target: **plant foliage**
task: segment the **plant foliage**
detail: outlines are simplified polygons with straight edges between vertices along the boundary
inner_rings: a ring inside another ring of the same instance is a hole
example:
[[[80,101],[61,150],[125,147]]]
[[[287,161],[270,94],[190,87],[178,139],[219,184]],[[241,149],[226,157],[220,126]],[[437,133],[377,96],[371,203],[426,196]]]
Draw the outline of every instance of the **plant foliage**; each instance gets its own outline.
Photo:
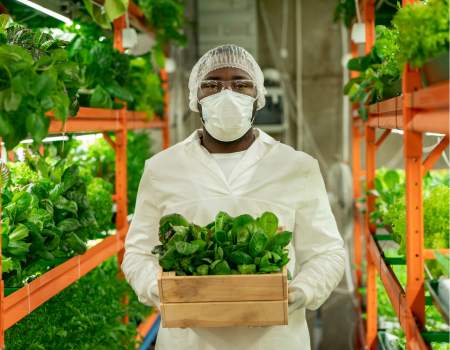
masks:
[[[379,227],[386,228],[392,233],[392,237],[399,245],[398,253],[404,255],[406,252],[406,220],[405,187],[404,173],[396,170],[383,170],[378,172],[375,181],[375,189],[371,193],[376,196],[375,205],[375,211],[371,213],[370,220]],[[448,181],[448,173],[431,172],[424,177],[423,186],[424,244],[426,248],[435,249],[442,249],[449,248],[450,216],[450,189]],[[428,261],[427,265],[435,277],[446,273],[436,261]]]
[[[125,280],[117,278],[118,272],[117,259],[111,258],[71,286],[64,290],[6,331],[6,348],[17,350],[59,349],[72,350],[90,350],[94,349],[105,350],[131,350],[136,348],[137,325],[151,312],[150,308],[138,302],[137,298]],[[124,305],[121,301],[125,292],[130,295],[129,306]],[[130,320],[128,324],[121,323],[127,312]]]
[[[64,121],[71,115],[75,114],[78,108],[77,93],[80,83],[78,65],[69,58],[65,49],[66,43],[52,38],[52,36],[39,30],[32,30],[16,24],[8,24],[8,17],[1,14],[0,19],[0,134],[8,149],[12,149],[23,139],[30,136],[38,143],[47,135],[50,121],[46,116],[46,112],[53,111],[55,118]]]
[[[128,8],[128,0],[105,0],[102,6],[93,0],[83,0],[85,8],[94,21],[101,27],[105,29],[111,29],[111,23],[120,16],[124,15]]]
[[[98,198],[93,199],[93,193],[96,197],[100,191],[95,187],[90,194],[86,182],[79,175],[80,171],[78,165],[62,159],[48,157],[44,158],[33,154],[27,150],[25,163],[8,163],[10,175],[7,181],[3,183],[2,192],[2,254],[5,262],[2,267],[6,287],[19,287],[42,273],[75,255],[84,253],[87,248],[86,244],[88,240],[104,237],[100,232],[110,227],[106,222],[111,220],[112,205],[111,198],[113,189],[104,187],[101,194],[106,202],[98,203]],[[109,190],[109,200],[104,193]],[[101,218],[100,226],[95,217]],[[109,204],[109,215],[106,208]]]
[[[154,111],[162,112],[162,97],[161,82],[151,64],[151,58],[149,54],[141,57],[134,57],[121,53],[113,47],[112,38],[102,31],[95,25],[84,25],[80,28],[71,28],[75,36],[68,47],[69,57],[78,63],[81,68],[82,83],[80,91],[80,104],[87,107],[106,108],[122,108],[126,102],[128,110],[137,110],[147,112],[150,118]]]
[[[400,64],[410,63],[413,68],[420,67],[430,59],[449,51],[449,8],[448,0],[430,0],[425,2],[418,1],[401,8],[393,19],[393,23],[399,33],[398,39],[399,53],[399,60]]]
[[[151,138],[147,132],[137,132],[129,131],[127,135],[127,182],[128,204],[128,212],[133,214],[134,210],[139,183],[144,169],[145,161],[152,156],[151,147]],[[115,155],[114,151],[108,143],[102,138],[97,140],[86,149],[80,147],[76,147],[69,151],[69,157],[80,163],[85,170],[90,176],[99,177],[108,182],[114,187],[115,181]]]
[[[401,74],[398,58],[399,51],[398,44],[398,31],[393,28],[391,29],[384,26],[376,26],[376,39],[374,47],[368,55],[349,60],[347,65],[349,69],[360,73],[358,76],[350,80],[344,88],[344,94],[348,95],[351,101],[359,104],[359,114],[362,119],[366,120],[368,116],[367,105],[400,94],[401,90],[400,74]]]
[[[448,0],[431,0],[426,2],[419,1],[400,8],[392,20],[392,27],[376,26],[376,39],[373,49],[368,55],[351,59],[347,65],[349,69],[360,73],[358,77],[351,79],[344,88],[344,94],[348,95],[351,101],[359,104],[359,114],[365,121],[368,116],[367,105],[399,95],[401,91],[401,75],[407,62],[414,68],[420,67],[426,62],[448,51],[449,45],[449,21]]]
[[[183,33],[184,15],[184,8],[183,1],[177,0],[138,0],[137,2],[152,27],[155,28],[158,42],[162,44],[167,42],[172,41],[178,44],[184,45],[186,41],[186,38]]]
[[[256,219],[249,215],[244,214],[233,218],[224,212],[219,212],[214,221],[204,227],[201,227],[189,222],[179,214],[172,214],[160,218],[159,239],[162,244],[155,247],[152,253],[159,255],[159,262],[164,271],[176,271],[177,275],[201,275],[248,274],[278,272],[289,260],[287,246],[292,238],[292,232],[285,231],[278,232],[278,219],[272,212],[266,212]]]

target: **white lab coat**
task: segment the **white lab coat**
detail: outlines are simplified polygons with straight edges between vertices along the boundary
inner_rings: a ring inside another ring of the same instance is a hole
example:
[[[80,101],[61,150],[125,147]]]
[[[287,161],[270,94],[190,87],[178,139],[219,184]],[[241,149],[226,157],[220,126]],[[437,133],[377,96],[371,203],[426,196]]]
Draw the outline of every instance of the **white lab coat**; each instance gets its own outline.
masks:
[[[281,225],[294,233],[293,242],[289,247],[291,260],[287,267],[295,278],[289,283],[303,290],[307,298],[306,309],[316,309],[322,305],[342,278],[344,270],[344,252],[343,243],[330,208],[324,184],[317,161],[312,157],[279,142],[258,129],[258,136],[235,167],[227,181],[216,162],[200,143],[198,131],[183,141],[157,154],[146,161],[145,170],[140,183],[135,212],[125,243],[126,250],[122,268],[126,277],[142,303],[150,305],[155,304],[149,289],[157,283],[158,261],[151,253],[153,246],[160,244],[158,237],[159,220],[161,216],[172,213],[179,213],[196,224],[205,225],[212,221],[219,211],[224,211],[233,216],[247,213],[256,217],[266,211],[273,211],[278,217]],[[309,332],[305,318],[305,307],[290,313],[287,326],[257,327],[159,329],[156,350],[310,350]]]

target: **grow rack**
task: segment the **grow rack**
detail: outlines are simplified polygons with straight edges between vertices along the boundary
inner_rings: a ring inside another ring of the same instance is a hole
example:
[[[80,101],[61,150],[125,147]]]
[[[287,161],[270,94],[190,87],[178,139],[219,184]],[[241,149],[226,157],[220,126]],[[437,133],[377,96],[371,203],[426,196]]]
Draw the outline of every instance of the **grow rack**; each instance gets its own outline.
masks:
[[[51,121],[49,129],[49,134],[103,132],[105,139],[113,148],[116,154],[115,194],[112,196],[117,208],[116,219],[116,233],[104,239],[81,255],[75,256],[45,273],[23,287],[6,296],[4,281],[0,279],[0,350],[4,348],[4,335],[5,331],[62,290],[68,287],[97,266],[112,256],[118,255],[119,267],[123,259],[125,237],[128,230],[127,211],[127,131],[135,129],[156,128],[162,131],[163,148],[167,148],[170,143],[168,111],[169,99],[168,90],[168,77],[166,72],[163,68],[160,73],[164,93],[163,100],[163,114],[161,118],[155,116],[149,121],[145,112],[127,111],[125,107],[121,109],[80,108],[76,116],[67,120],[64,124],[54,118],[49,114]],[[155,332],[159,323],[159,316],[155,310],[138,328],[138,338],[147,340],[151,337],[155,338]],[[132,19],[131,23],[137,23],[140,28],[145,28],[149,34],[153,36],[153,31],[146,23],[141,11],[137,5],[130,0],[128,15]],[[124,51],[122,43],[122,31],[126,26],[125,15],[114,21],[114,47],[120,51]],[[115,132],[114,142],[106,132]],[[128,302],[125,296],[123,302]],[[129,321],[125,317],[124,322]]]
[[[425,328],[425,305],[431,302],[425,298],[424,260],[434,258],[434,250],[424,248],[422,185],[422,177],[436,162],[449,144],[449,81],[422,88],[420,71],[411,69],[407,64],[402,79],[402,96],[383,101],[369,106],[369,116],[366,122],[357,116],[357,105],[352,105],[352,161],[355,208],[354,213],[354,257],[357,291],[355,296],[359,302],[355,310],[357,315],[355,344],[357,349],[377,349],[378,332],[377,295],[376,277],[378,273],[406,336],[406,349],[431,349],[430,341],[448,341],[448,332],[428,332]],[[386,258],[378,242],[389,237],[376,234],[376,227],[369,222],[370,213],[374,210],[375,198],[369,191],[374,188],[376,165],[376,153],[393,129],[403,130],[404,158],[406,180],[406,257]],[[365,46],[365,54],[370,53],[375,39],[375,0],[362,0],[364,13],[366,41]],[[439,144],[422,160],[422,139],[425,132],[439,133],[444,135]],[[404,290],[390,266],[395,264],[406,264],[407,274],[407,284]],[[364,177],[367,188],[366,198],[367,208],[365,215],[361,215],[359,208],[359,200],[362,195],[362,181]],[[363,282],[363,240],[365,245],[366,280]],[[365,169],[361,164],[361,147],[363,143],[365,151]],[[358,57],[358,48],[352,43],[352,57]],[[376,132],[379,128],[385,130],[377,140]],[[413,2],[413,0],[403,0],[403,6]],[[366,291],[365,299],[360,292],[364,287]],[[449,249],[439,249],[444,253],[449,253]],[[366,320],[362,317],[365,305]]]

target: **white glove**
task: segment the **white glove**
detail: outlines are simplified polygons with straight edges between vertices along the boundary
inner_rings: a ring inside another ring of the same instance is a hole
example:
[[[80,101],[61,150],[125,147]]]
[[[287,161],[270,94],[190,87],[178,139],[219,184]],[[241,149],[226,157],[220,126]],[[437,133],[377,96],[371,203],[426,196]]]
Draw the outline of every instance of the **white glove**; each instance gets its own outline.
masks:
[[[288,312],[289,314],[296,310],[300,308],[305,307],[306,301],[306,296],[304,292],[300,289],[297,287],[293,287],[289,286],[288,289]]]
[[[150,295],[151,299],[157,308],[160,309],[160,301],[158,284],[157,283],[150,285]]]

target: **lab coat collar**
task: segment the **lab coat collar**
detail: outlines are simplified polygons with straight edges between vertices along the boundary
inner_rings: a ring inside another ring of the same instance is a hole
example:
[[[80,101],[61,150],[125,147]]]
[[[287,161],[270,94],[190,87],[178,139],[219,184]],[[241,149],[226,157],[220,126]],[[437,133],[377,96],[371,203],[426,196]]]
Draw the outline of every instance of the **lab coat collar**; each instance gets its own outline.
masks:
[[[238,163],[230,175],[229,179],[226,179],[215,160],[211,156],[209,152],[200,144],[200,134],[203,130],[199,129],[195,130],[191,135],[182,142],[189,154],[197,158],[220,178],[229,188],[232,184],[234,179],[258,162],[265,155],[276,146],[280,143],[261,130],[257,128],[257,137],[250,147],[246,151],[242,159]]]

